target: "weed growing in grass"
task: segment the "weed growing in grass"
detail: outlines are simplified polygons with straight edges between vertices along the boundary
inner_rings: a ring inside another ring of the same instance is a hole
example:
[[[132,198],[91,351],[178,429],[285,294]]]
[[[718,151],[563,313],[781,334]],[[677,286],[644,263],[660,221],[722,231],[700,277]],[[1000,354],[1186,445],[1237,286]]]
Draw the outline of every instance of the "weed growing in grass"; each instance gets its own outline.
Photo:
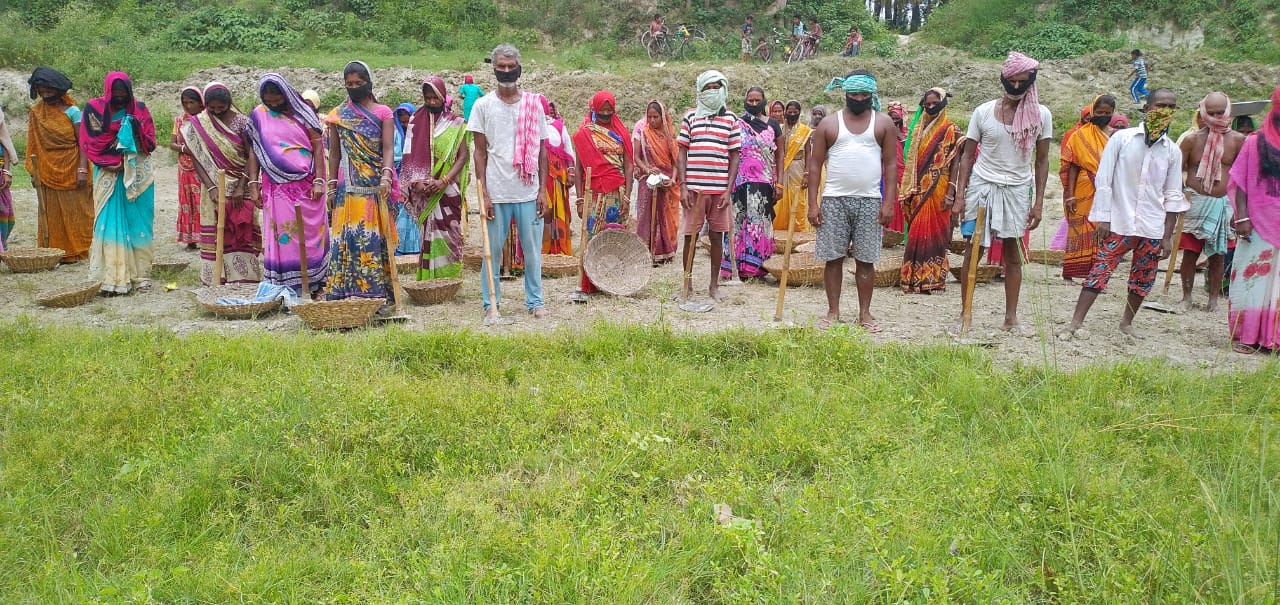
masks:
[[[662,328],[601,327],[591,332],[498,338],[466,332],[415,333],[394,329],[342,335],[176,337],[160,331],[95,331],[45,326],[21,319],[0,326],[0,427],[0,517],[0,602],[413,602],[870,602],[1265,602],[1274,595],[1280,539],[1280,444],[1275,429],[1280,413],[1274,366],[1249,374],[1192,373],[1156,362],[1126,362],[1063,375],[1037,366],[1002,372],[977,349],[871,345],[863,340],[799,330],[683,336]],[[718,524],[712,509],[727,503],[745,523]]]

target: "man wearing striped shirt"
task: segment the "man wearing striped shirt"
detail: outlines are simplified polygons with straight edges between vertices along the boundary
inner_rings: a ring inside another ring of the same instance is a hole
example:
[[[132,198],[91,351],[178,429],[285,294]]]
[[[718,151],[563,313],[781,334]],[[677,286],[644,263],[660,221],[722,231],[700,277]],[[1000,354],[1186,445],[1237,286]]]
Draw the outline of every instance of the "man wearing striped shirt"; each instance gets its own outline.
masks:
[[[709,70],[697,77],[697,107],[684,116],[677,139],[680,148],[676,171],[676,180],[681,183],[683,212],[681,233],[684,237],[684,282],[678,299],[686,300],[692,295],[693,241],[704,222],[710,226],[711,276],[708,294],[716,302],[722,301],[725,297],[719,290],[719,271],[723,256],[723,241],[725,234],[732,226],[730,202],[731,184],[737,180],[742,133],[736,116],[726,110],[727,80],[719,71]]]

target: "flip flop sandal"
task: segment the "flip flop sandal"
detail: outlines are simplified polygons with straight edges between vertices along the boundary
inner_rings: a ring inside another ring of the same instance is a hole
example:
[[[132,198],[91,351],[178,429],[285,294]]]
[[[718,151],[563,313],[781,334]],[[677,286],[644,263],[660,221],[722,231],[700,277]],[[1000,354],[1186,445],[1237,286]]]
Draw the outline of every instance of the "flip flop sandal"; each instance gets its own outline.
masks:
[[[883,328],[876,322],[873,321],[869,322],[860,322],[859,326],[867,332],[871,334],[875,334],[879,333],[883,331]]]

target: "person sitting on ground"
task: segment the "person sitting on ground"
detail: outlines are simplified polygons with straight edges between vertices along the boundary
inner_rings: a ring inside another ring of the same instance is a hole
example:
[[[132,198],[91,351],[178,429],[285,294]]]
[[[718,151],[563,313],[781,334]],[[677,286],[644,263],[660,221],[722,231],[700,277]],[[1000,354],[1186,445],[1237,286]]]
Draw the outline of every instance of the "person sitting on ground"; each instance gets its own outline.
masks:
[[[1084,281],[1070,325],[1057,336],[1062,340],[1088,337],[1082,327],[1088,311],[1106,286],[1122,257],[1132,251],[1133,260],[1128,287],[1129,293],[1119,326],[1120,331],[1129,336],[1135,335],[1131,322],[1154,285],[1159,261],[1171,254],[1173,247],[1173,231],[1178,215],[1189,207],[1181,188],[1182,153],[1167,134],[1176,106],[1176,97],[1170,89],[1159,89],[1149,94],[1144,125],[1114,133],[1105,146],[1095,179],[1096,190],[1089,219],[1095,223],[1099,246],[1092,270]]]
[[[848,57],[855,57],[859,55],[861,45],[863,41],[863,37],[856,26],[852,26],[846,39],[841,56]]]
[[[1203,127],[1191,133],[1180,145],[1191,206],[1184,217],[1184,225],[1179,247],[1182,252],[1181,273],[1183,296],[1179,306],[1182,311],[1190,310],[1198,260],[1201,253],[1208,257],[1208,273],[1209,287],[1207,311],[1216,312],[1224,276],[1226,254],[1235,244],[1231,226],[1233,208],[1227,197],[1228,173],[1245,140],[1245,136],[1230,129],[1231,105],[1229,97],[1222,92],[1213,92],[1199,103],[1199,117]]]

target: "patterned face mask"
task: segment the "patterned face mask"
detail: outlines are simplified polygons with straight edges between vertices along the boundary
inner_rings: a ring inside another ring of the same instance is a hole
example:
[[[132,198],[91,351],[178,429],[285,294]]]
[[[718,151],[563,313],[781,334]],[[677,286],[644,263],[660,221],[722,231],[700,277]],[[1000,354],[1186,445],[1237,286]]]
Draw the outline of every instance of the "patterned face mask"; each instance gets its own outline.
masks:
[[[1155,108],[1149,110],[1146,114],[1144,124],[1146,132],[1146,141],[1148,146],[1152,146],[1166,133],[1174,117],[1174,108]]]

